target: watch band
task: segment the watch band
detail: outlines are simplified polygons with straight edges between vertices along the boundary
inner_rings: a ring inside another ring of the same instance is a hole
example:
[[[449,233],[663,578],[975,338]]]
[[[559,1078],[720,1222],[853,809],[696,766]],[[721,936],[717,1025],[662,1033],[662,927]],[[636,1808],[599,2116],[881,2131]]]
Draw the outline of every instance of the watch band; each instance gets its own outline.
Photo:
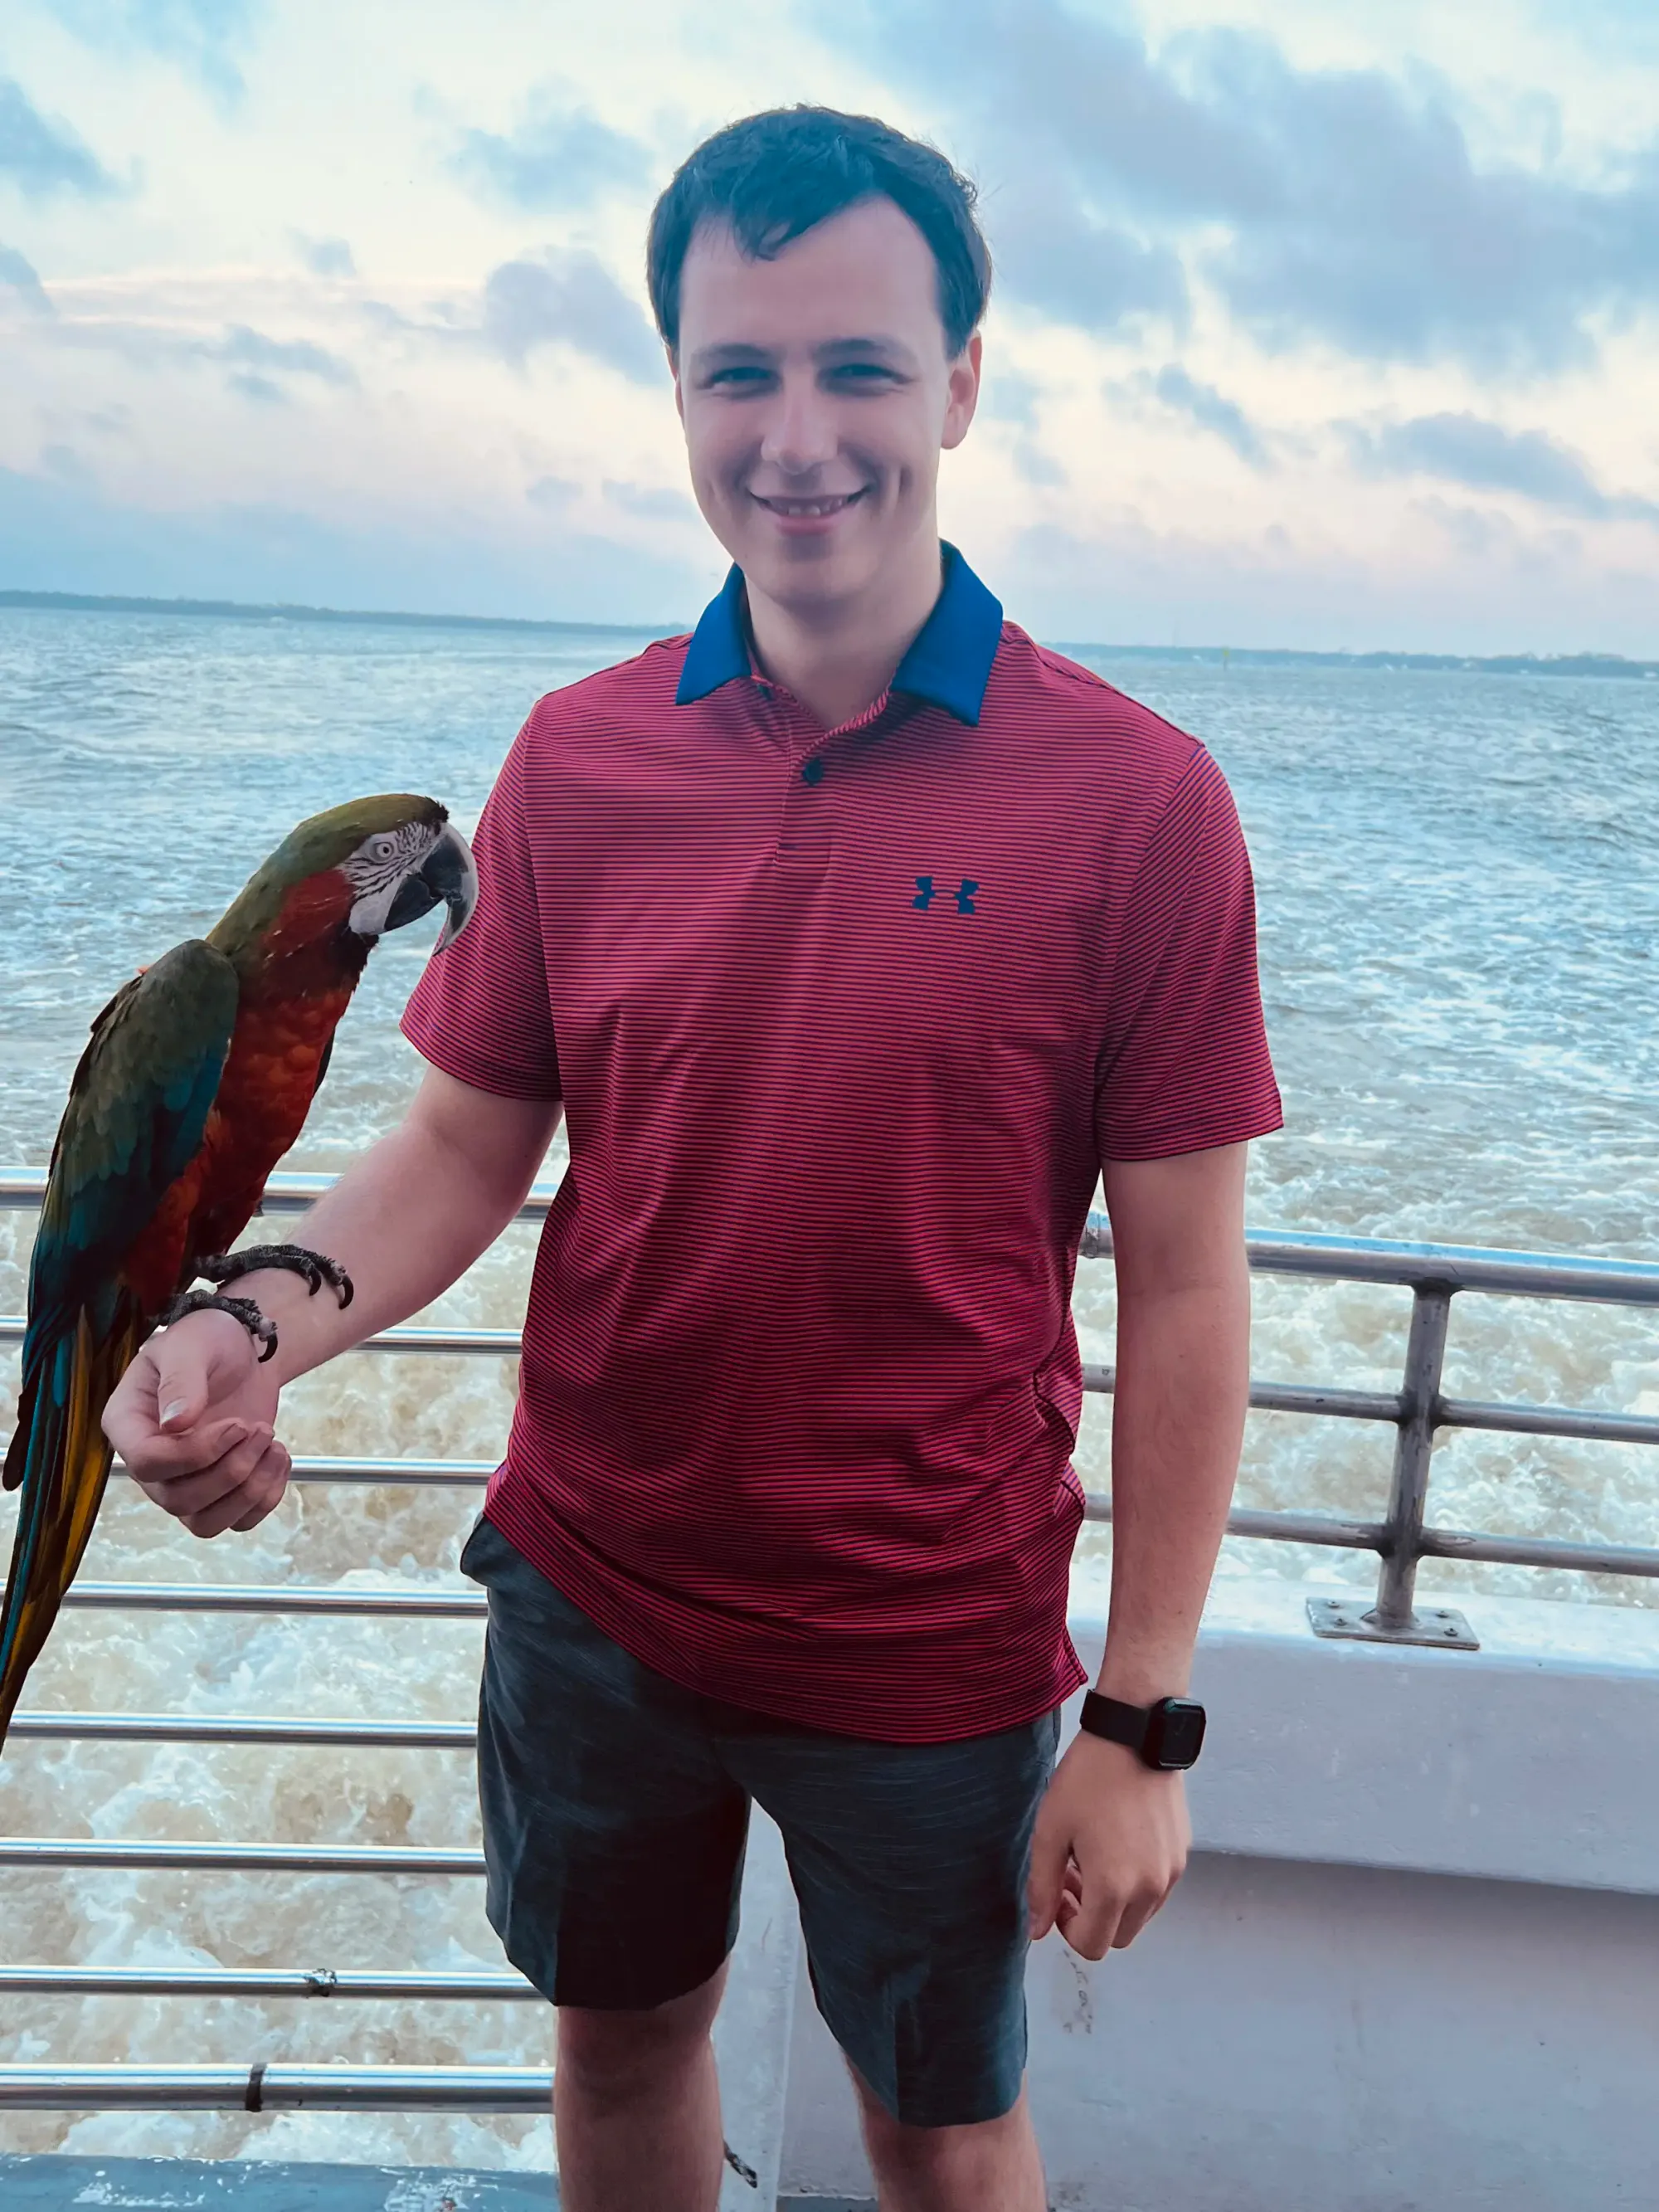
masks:
[[[1087,1732],[1128,1748],[1139,1754],[1145,1753],[1155,1707],[1140,1707],[1090,1691],[1085,1694],[1079,1725]]]
[[[1203,1706],[1188,1698],[1165,1698],[1143,1708],[1091,1692],[1085,1696],[1080,1723],[1085,1731],[1127,1747],[1146,1765],[1158,1771],[1183,1771],[1195,1764],[1203,1741],[1206,1720]]]

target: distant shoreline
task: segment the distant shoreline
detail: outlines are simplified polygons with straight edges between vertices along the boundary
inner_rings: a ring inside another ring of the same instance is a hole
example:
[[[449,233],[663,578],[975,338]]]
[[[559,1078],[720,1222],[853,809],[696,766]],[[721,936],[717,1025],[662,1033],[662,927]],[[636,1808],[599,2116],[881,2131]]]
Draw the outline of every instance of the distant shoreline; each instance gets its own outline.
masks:
[[[652,638],[683,634],[691,625],[582,623],[535,618],[339,609],[293,604],[0,590],[0,611],[90,611],[349,625]],[[1362,653],[1306,649],[1131,645],[1091,642],[1060,643],[1058,650],[1125,659],[1205,665],[1295,665],[1419,672],[1614,678],[1659,680],[1659,661],[1635,660],[1612,654],[1469,656],[1380,650]]]

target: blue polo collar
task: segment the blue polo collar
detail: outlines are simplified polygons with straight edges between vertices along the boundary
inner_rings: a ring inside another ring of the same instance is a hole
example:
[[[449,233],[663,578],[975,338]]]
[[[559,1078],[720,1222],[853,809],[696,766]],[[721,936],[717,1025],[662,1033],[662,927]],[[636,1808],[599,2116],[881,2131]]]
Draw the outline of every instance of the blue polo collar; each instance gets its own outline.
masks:
[[[977,725],[1003,625],[1003,608],[954,547],[945,544],[942,590],[930,615],[899,665],[890,687],[942,708],[967,725]],[[678,704],[693,703],[751,671],[742,574],[734,565],[720,592],[705,611],[690,641],[676,695]]]

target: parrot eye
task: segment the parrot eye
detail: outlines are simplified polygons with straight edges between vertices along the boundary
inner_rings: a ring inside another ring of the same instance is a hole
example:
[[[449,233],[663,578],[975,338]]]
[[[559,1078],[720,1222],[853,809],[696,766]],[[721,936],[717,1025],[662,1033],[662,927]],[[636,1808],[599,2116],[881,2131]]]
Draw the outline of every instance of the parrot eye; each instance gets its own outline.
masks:
[[[395,858],[398,850],[398,845],[396,838],[387,834],[375,837],[372,842],[370,848],[371,857],[379,861],[386,861]]]

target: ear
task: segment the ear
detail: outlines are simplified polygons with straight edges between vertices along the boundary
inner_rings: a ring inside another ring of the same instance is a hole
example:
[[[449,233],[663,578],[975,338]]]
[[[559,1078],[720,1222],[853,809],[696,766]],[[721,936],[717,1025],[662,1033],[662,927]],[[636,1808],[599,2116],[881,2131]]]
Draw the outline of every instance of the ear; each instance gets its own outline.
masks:
[[[684,422],[684,405],[683,391],[676,352],[672,346],[665,346],[664,350],[673,384],[676,410],[683,426]]]
[[[947,405],[941,436],[941,449],[951,451],[962,443],[974,419],[981,383],[983,340],[977,331],[970,337],[962,353],[948,365]]]

